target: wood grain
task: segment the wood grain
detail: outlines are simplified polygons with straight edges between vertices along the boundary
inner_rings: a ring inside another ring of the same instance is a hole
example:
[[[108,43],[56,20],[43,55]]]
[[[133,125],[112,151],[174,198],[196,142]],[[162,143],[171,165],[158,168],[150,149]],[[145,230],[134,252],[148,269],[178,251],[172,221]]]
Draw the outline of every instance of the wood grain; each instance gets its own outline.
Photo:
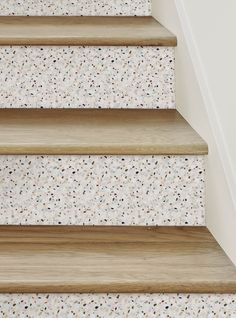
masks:
[[[3,17],[0,17],[0,45],[97,45],[101,46],[106,45],[120,46],[125,45],[134,46],[139,45],[168,46],[175,46],[177,43],[176,37],[167,30],[152,17],[74,17],[76,16],[47,17],[43,16],[39,17],[17,17],[11,16]]]
[[[66,226],[0,226],[0,293],[38,293],[109,293],[150,293],[154,292],[181,293],[236,293],[236,269],[232,264],[206,228],[202,227],[99,227]]]
[[[0,154],[30,154],[61,155],[65,154],[130,155],[150,155],[179,154],[192,155],[207,154],[208,149],[206,144],[176,110],[101,109],[0,109]]]

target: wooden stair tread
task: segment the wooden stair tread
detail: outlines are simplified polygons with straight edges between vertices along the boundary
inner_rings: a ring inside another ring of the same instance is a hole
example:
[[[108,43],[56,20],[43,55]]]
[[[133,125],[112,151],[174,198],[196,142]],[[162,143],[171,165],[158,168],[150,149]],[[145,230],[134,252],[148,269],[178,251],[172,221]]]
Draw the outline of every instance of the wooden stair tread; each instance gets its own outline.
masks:
[[[0,154],[31,154],[60,155],[67,154],[128,155],[146,155],[151,154],[155,155],[186,154],[207,154],[207,145],[176,110],[104,109],[0,109]]]
[[[83,226],[0,226],[0,293],[71,293],[112,293],[163,293],[236,293],[236,268],[227,257],[206,228],[202,227],[125,227],[103,226],[99,227]]]
[[[177,42],[175,37],[152,17],[93,17],[57,16],[50,17],[46,16],[23,17],[11,16],[2,16],[0,19],[0,45],[101,45],[112,45],[116,46],[127,45],[133,46],[140,45],[167,46],[175,46]]]

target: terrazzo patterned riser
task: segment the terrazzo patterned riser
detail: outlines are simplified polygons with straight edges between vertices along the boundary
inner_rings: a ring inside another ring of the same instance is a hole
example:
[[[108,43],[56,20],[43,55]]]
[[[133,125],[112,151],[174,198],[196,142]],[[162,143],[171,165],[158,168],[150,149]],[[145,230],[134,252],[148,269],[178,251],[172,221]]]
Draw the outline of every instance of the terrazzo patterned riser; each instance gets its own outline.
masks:
[[[0,294],[0,313],[2,318],[33,318],[37,317],[44,318],[75,318],[118,318],[192,318],[236,318],[236,295],[228,294],[223,295],[215,294],[206,294],[202,295],[198,294],[107,294],[30,294]]]
[[[204,156],[76,156],[0,156],[0,224],[36,224],[113,225],[205,225],[205,216],[204,160]]]
[[[52,0],[17,0],[8,0],[6,1],[1,1],[0,6],[0,15],[18,15],[22,16],[29,15],[70,15],[99,16],[103,16],[110,15],[108,16],[118,15],[131,16],[135,15],[144,16],[151,15],[151,0],[125,0],[127,1],[119,0],[62,0],[58,1]]]
[[[10,107],[19,108],[100,108],[175,108],[174,48],[170,47],[72,47],[37,47],[1,46],[0,51],[0,108],[6,108]]]

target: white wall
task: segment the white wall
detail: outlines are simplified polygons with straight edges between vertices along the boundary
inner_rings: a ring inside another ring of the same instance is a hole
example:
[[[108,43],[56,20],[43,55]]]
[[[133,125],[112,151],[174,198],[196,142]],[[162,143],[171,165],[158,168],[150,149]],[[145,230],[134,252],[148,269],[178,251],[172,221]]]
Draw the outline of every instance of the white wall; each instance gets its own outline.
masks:
[[[236,99],[233,94],[236,89],[236,37],[234,33],[236,29],[236,21],[235,17],[236,7],[236,0],[197,0],[153,0],[153,16],[175,34],[178,38],[178,46],[176,50],[176,74],[177,108],[182,114],[207,142],[209,146],[209,155],[207,159],[207,182],[206,186],[207,200],[206,212],[207,218],[207,224],[212,233],[229,256],[236,265],[236,157],[236,127],[234,123],[236,115]]]

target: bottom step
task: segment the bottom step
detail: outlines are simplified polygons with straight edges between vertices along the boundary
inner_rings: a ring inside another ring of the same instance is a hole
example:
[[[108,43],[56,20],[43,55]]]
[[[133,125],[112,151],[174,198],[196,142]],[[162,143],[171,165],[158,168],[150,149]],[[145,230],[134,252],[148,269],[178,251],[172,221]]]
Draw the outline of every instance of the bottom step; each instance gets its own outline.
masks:
[[[202,227],[116,227],[104,226],[100,227],[66,226],[0,226],[0,293],[164,293],[236,293],[236,269],[227,257],[206,228]]]

